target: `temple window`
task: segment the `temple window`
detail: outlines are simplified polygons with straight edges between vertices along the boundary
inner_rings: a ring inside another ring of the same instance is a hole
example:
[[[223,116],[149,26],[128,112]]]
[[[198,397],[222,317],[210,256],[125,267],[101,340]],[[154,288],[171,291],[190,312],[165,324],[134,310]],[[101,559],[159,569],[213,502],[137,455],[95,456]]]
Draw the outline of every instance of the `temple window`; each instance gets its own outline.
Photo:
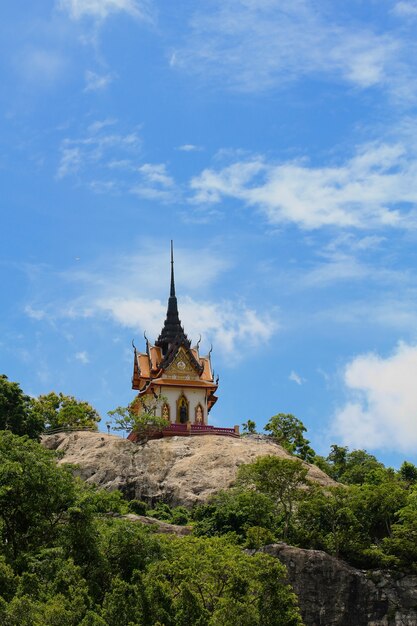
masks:
[[[204,422],[204,412],[202,407],[201,404],[198,404],[195,410],[195,423],[198,424],[203,424]]]
[[[170,408],[168,404],[168,403],[165,402],[163,405],[162,410],[162,417],[168,421],[170,421]]]

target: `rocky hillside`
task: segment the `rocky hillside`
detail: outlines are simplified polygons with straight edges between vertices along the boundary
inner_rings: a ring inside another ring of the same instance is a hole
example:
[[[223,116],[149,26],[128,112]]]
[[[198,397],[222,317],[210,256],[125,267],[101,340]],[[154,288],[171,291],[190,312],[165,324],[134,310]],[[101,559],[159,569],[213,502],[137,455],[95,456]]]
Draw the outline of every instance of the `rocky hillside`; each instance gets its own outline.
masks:
[[[305,626],[417,626],[417,576],[379,571],[361,571],[321,551],[299,549],[281,543],[264,547],[264,551],[277,558],[286,565],[289,579],[298,597],[300,608]]]
[[[212,494],[233,484],[239,465],[253,461],[259,456],[274,455],[283,458],[292,458],[283,448],[261,437],[232,438],[219,436],[175,437],[150,441],[144,445],[138,445],[114,435],[82,431],[71,433],[62,433],[45,436],[42,441],[46,448],[62,451],[63,455],[59,462],[77,465],[79,475],[87,481],[108,489],[121,489],[129,498],[144,499],[153,503],[162,500],[173,505],[183,504],[189,506],[206,500]],[[334,484],[332,480],[317,467],[309,465],[309,478],[324,486]]]

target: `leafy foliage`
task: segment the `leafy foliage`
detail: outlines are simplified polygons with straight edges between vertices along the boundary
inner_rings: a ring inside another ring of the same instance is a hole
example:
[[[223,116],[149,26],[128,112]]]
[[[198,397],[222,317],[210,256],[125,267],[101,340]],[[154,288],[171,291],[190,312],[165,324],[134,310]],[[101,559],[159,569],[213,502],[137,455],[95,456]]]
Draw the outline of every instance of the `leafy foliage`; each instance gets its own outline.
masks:
[[[95,409],[87,402],[78,400],[72,396],[68,396],[61,393],[52,392],[46,395],[41,395],[37,398],[31,399],[31,406],[33,414],[37,416],[39,420],[43,421],[45,429],[74,428],[90,428],[97,429],[97,424],[101,418]]]
[[[56,538],[62,517],[74,503],[76,498],[75,483],[69,471],[55,466],[52,453],[40,447],[37,443],[25,438],[19,437],[3,430],[0,434],[0,530],[6,555],[15,559],[23,552],[31,549],[39,544],[48,545]]]
[[[120,407],[108,412],[108,415],[114,419],[116,424],[115,430],[120,430],[136,433],[139,442],[146,443],[150,436],[163,430],[169,423],[166,419],[156,414],[159,408],[165,401],[164,396],[155,396],[148,394],[136,399],[135,401],[126,407]]]
[[[329,475],[338,481],[348,484],[363,484],[367,482],[379,482],[382,472],[386,471],[383,464],[378,461],[375,456],[370,454],[365,450],[354,450],[350,453],[347,447],[343,447],[336,445],[332,445],[331,450],[326,460]]]
[[[248,529],[255,526],[273,530],[275,525],[274,506],[270,498],[254,490],[231,489],[226,491],[222,491],[215,495],[208,504],[198,506],[193,512],[193,518],[196,523],[194,529],[195,534],[200,535],[215,536],[229,533],[233,533],[241,542],[246,538]]]
[[[46,395],[42,395],[37,398],[31,398],[23,393],[18,383],[10,382],[5,375],[0,375],[0,430],[8,430],[18,435],[25,435],[36,440],[45,429],[68,428],[90,428],[97,429],[97,424],[100,420],[100,416],[92,406],[84,401],[80,401],[72,396],[67,396],[61,393],[52,392]]]
[[[270,498],[274,505],[276,514],[283,518],[283,539],[288,536],[296,502],[300,496],[300,487],[307,484],[307,470],[300,461],[288,459],[280,459],[275,456],[265,456],[257,459],[254,463],[240,467],[238,473],[238,484],[256,489],[260,493]]]
[[[227,538],[191,538],[160,537],[143,525],[113,516],[128,510],[119,493],[106,493],[90,487],[73,477],[70,468],[57,467],[53,453],[42,448],[37,442],[2,431],[0,435],[0,531],[3,539],[0,550],[0,623],[5,626],[162,626],[181,625],[234,626],[237,621],[252,626],[301,625],[295,597],[285,580],[285,570],[278,560],[264,554],[249,555]],[[188,517],[188,512],[182,506],[175,509],[160,505],[157,509],[173,518]],[[257,545],[266,536],[261,530],[250,531],[251,545]]]
[[[177,624],[185,626],[192,624],[220,626],[233,626],[237,623],[266,626],[270,624],[286,626],[301,625],[299,614],[294,605],[294,595],[285,582],[285,569],[276,559],[272,559],[263,553],[250,557],[224,538],[201,539],[193,538],[185,538],[180,542],[169,542],[165,560],[153,564],[147,572],[146,579],[150,589],[150,597],[156,619],[167,626]]]
[[[407,461],[404,461],[400,468],[399,473],[402,479],[409,484],[413,484],[417,482],[417,467],[413,464]]]
[[[28,435],[30,438],[37,439],[44,428],[44,422],[41,416],[35,414],[32,410],[31,401],[30,397],[24,394],[18,383],[9,381],[6,375],[0,375],[0,430],[8,430],[18,435]]]
[[[242,425],[243,433],[246,434],[255,434],[256,432],[256,424],[253,420],[249,419],[244,423]]]
[[[187,508],[180,506],[172,508],[168,505],[166,503],[160,502],[152,509],[146,509],[146,515],[150,516],[165,522],[178,525],[186,525],[190,520],[190,514]]]
[[[310,447],[309,442],[303,435],[306,429],[303,423],[292,414],[280,413],[270,418],[265,427],[265,431],[269,432],[274,437],[278,444],[285,448],[289,452],[308,462],[314,462],[315,456],[314,450]]]

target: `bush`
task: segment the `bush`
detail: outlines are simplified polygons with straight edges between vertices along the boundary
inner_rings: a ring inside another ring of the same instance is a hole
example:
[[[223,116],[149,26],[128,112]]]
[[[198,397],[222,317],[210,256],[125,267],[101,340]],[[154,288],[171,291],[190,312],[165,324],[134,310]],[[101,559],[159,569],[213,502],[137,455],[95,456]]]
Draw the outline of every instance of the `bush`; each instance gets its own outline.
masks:
[[[147,504],[144,502],[139,500],[133,499],[128,502],[128,506],[129,512],[139,515],[143,516],[147,514]]]

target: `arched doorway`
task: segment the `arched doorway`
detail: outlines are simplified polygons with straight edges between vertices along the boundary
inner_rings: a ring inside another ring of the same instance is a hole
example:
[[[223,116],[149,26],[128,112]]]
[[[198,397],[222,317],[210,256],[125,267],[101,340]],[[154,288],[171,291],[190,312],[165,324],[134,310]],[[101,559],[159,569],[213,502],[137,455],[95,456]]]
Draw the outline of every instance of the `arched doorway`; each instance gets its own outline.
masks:
[[[182,394],[177,402],[177,423],[186,424],[189,420],[189,404],[184,394]]]

